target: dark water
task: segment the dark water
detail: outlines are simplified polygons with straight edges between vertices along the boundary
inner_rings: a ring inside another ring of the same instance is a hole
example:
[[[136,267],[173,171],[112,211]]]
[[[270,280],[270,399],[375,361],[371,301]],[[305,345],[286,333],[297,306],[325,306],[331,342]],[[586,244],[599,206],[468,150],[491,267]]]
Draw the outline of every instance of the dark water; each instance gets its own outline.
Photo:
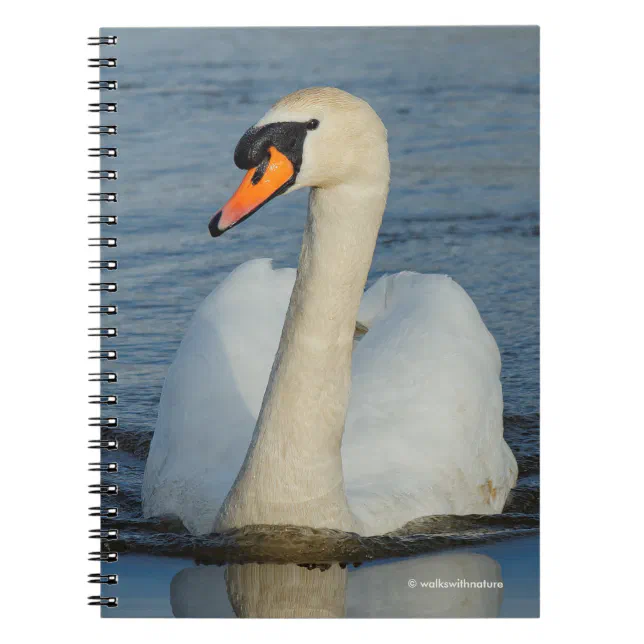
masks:
[[[485,543],[537,531],[539,501],[539,105],[538,32],[537,28],[407,28],[403,29],[103,30],[119,36],[119,44],[101,53],[118,57],[119,67],[101,76],[119,80],[119,91],[103,93],[102,100],[118,100],[118,111],[101,122],[119,125],[118,137],[104,137],[103,145],[118,145],[119,157],[102,165],[119,171],[119,203],[105,206],[104,213],[119,215],[118,227],[104,227],[104,236],[118,234],[118,247],[104,256],[118,260],[118,292],[104,301],[118,304],[119,337],[104,344],[118,350],[118,383],[104,388],[119,396],[119,428],[104,434],[119,439],[118,471],[120,540],[110,546],[122,552],[141,552],[203,560],[311,562],[360,561],[428,552],[454,545]],[[207,233],[208,220],[237,187],[241,176],[231,159],[238,138],[280,97],[303,86],[334,85],[367,99],[388,127],[392,172],[391,190],[368,284],[385,273],[409,270],[450,274],[470,293],[502,352],[506,437],[519,462],[520,481],[502,517],[434,518],[398,535],[371,539],[326,534],[258,533],[195,538],[181,532],[181,527],[141,520],[140,481],[164,378],[190,318],[202,299],[236,266],[252,258],[271,257],[277,267],[296,266],[306,211],[305,191],[271,202],[247,223],[215,241]],[[103,190],[114,189],[114,182],[104,182]]]

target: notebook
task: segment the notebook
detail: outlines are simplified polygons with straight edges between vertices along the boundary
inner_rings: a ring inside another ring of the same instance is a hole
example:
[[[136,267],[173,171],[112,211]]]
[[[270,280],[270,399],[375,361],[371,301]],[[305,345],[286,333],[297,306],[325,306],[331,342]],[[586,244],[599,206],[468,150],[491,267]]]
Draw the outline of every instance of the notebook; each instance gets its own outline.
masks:
[[[105,29],[89,40],[89,106],[96,143],[90,150],[91,260],[92,378],[100,382],[100,394],[91,397],[91,447],[93,538],[90,604],[100,606],[103,617],[535,617],[539,609],[539,30],[527,27],[486,27]]]

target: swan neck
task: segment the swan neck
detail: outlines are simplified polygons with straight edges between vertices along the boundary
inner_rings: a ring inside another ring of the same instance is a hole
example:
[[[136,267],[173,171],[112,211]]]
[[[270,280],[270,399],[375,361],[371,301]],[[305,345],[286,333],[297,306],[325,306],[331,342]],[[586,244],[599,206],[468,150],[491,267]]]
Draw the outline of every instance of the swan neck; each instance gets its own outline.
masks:
[[[222,528],[261,523],[282,523],[355,530],[357,525],[347,505],[340,452],[351,383],[351,362],[357,313],[371,262],[386,200],[386,190],[361,189],[342,186],[329,189],[313,189],[310,194],[308,215],[296,278],[279,345],[251,444],[239,475],[222,509],[217,526]]]
[[[370,199],[376,203],[368,203],[363,193],[361,200],[346,187],[330,189],[313,189],[309,198],[309,210],[294,288],[285,324],[299,342],[315,342],[319,351],[332,350],[337,347],[352,348],[357,314],[372,260],[385,203]]]
[[[356,318],[374,251],[385,203],[381,192],[361,190],[344,185],[328,189],[312,189],[309,198],[309,209],[295,282],[276,358],[258,422],[259,431],[286,432],[304,449],[312,445],[319,447],[318,440],[311,441],[311,433],[319,438],[319,443],[337,451],[341,441],[350,387],[351,364]]]

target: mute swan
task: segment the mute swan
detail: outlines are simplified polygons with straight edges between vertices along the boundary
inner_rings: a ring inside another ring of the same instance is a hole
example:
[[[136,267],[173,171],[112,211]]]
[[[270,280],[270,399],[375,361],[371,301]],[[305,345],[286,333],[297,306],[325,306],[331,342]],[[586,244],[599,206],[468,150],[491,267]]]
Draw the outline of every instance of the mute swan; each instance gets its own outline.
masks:
[[[366,535],[383,534],[419,517],[434,514],[500,513],[517,476],[516,460],[503,438],[500,353],[467,292],[447,276],[403,273],[383,277],[363,294],[389,189],[389,163],[386,128],[367,102],[335,88],[308,88],[283,97],[240,141],[233,156],[237,166],[248,171],[237,191],[211,221],[208,228],[215,237],[243,221],[276,195],[309,186],[309,208],[298,268],[274,270],[269,260],[253,260],[240,266],[206,298],[193,317],[165,381],[143,483],[144,516],[177,515],[191,532],[201,534],[252,524],[289,524],[336,528]],[[354,348],[356,319],[369,330]]]

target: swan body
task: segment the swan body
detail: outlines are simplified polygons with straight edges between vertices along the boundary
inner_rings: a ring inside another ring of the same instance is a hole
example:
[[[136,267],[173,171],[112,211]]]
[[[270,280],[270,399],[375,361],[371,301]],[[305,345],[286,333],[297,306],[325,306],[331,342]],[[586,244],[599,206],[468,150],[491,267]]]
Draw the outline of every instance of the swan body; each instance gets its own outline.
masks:
[[[143,503],[145,516],[178,515],[191,532],[199,534],[251,524],[280,523],[344,529],[368,535],[391,531],[416,518],[433,514],[498,513],[517,478],[517,464],[503,437],[499,350],[470,297],[449,276],[403,273],[383,277],[363,292],[388,192],[389,176],[386,130],[373,110],[363,101],[334,88],[312,88],[283,98],[240,142],[234,158],[240,167],[250,167],[244,188],[211,221],[211,234],[217,235],[251,214],[261,191],[311,187],[308,215],[298,269],[273,269],[270,260],[254,260],[241,265],[210,294],[196,312],[166,377],[144,478]],[[258,183],[251,181],[260,154],[270,155]],[[353,342],[356,320],[369,329],[358,343]],[[346,151],[339,160],[331,156],[340,139]],[[291,142],[303,136],[299,151]]]

